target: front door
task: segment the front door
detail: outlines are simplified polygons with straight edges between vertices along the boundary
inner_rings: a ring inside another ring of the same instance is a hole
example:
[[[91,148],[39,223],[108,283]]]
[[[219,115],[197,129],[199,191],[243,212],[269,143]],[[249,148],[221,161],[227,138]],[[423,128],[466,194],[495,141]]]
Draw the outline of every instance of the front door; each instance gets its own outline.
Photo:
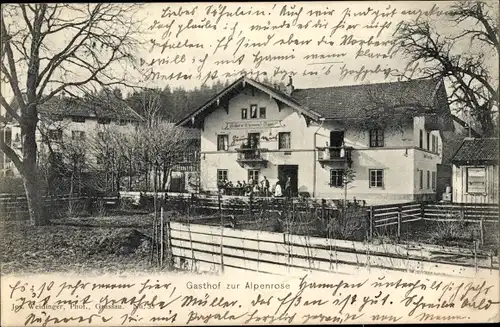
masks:
[[[290,177],[290,188],[291,196],[297,196],[298,192],[298,165],[278,165],[278,178],[283,191],[283,194],[286,195],[285,190],[288,178]]]

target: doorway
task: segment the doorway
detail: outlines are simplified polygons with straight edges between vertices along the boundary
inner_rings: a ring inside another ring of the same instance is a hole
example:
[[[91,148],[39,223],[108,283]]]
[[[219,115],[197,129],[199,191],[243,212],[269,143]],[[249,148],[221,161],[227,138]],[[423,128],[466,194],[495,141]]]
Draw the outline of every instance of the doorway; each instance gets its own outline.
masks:
[[[278,177],[281,187],[282,185],[283,194],[286,195],[285,192],[285,188],[288,177],[290,177],[290,182],[291,196],[297,196],[298,194],[298,165],[278,165]]]
[[[331,157],[336,157],[334,158],[340,157],[340,147],[342,147],[344,143],[344,131],[331,131],[330,134],[330,147],[338,148],[336,149],[330,149],[330,153]]]

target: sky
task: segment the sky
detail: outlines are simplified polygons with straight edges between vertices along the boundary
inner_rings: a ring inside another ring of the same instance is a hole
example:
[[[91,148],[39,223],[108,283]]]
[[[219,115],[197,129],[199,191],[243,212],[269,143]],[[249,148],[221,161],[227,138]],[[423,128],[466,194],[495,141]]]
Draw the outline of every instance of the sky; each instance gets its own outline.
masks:
[[[172,88],[180,86],[191,89],[214,83],[217,79],[233,81],[246,72],[249,77],[260,79],[267,78],[287,82],[291,74],[295,88],[322,87],[395,81],[402,72],[414,72],[414,77],[418,76],[420,67],[408,67],[408,61],[395,51],[392,42],[394,32],[402,22],[430,19],[441,33],[452,35],[461,29],[451,23],[444,13],[453,2],[441,1],[385,1],[331,2],[225,3],[159,3],[143,4],[136,17],[142,21],[143,32],[139,35],[145,46],[136,48],[134,53],[140,68],[136,70],[129,66],[116,68],[126,71],[131,77],[130,84],[163,88],[168,85]],[[453,51],[484,51],[465,42]],[[491,68],[498,72],[497,58],[491,56]],[[10,99],[9,88],[2,84],[2,93]]]

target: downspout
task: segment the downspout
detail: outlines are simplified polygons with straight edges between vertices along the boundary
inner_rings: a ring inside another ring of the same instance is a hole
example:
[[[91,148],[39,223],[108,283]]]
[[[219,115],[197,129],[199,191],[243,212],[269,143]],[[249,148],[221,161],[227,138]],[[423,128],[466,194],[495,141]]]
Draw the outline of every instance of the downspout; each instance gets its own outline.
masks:
[[[313,145],[313,153],[314,151],[313,160],[313,192],[312,197],[314,198],[316,195],[316,183],[317,185],[316,178],[316,173],[317,167],[316,169],[317,164],[316,153],[317,152],[316,147],[316,137],[318,132],[322,127],[325,120],[324,116],[318,119],[322,122],[318,128],[315,132],[314,134]]]

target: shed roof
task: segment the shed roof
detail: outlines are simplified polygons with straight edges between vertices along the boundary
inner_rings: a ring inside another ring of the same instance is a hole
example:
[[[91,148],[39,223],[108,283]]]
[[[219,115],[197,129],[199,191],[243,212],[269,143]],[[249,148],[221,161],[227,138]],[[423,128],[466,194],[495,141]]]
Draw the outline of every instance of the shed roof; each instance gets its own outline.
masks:
[[[457,164],[480,163],[498,163],[499,159],[499,138],[465,138],[462,144],[453,157],[452,162]]]

